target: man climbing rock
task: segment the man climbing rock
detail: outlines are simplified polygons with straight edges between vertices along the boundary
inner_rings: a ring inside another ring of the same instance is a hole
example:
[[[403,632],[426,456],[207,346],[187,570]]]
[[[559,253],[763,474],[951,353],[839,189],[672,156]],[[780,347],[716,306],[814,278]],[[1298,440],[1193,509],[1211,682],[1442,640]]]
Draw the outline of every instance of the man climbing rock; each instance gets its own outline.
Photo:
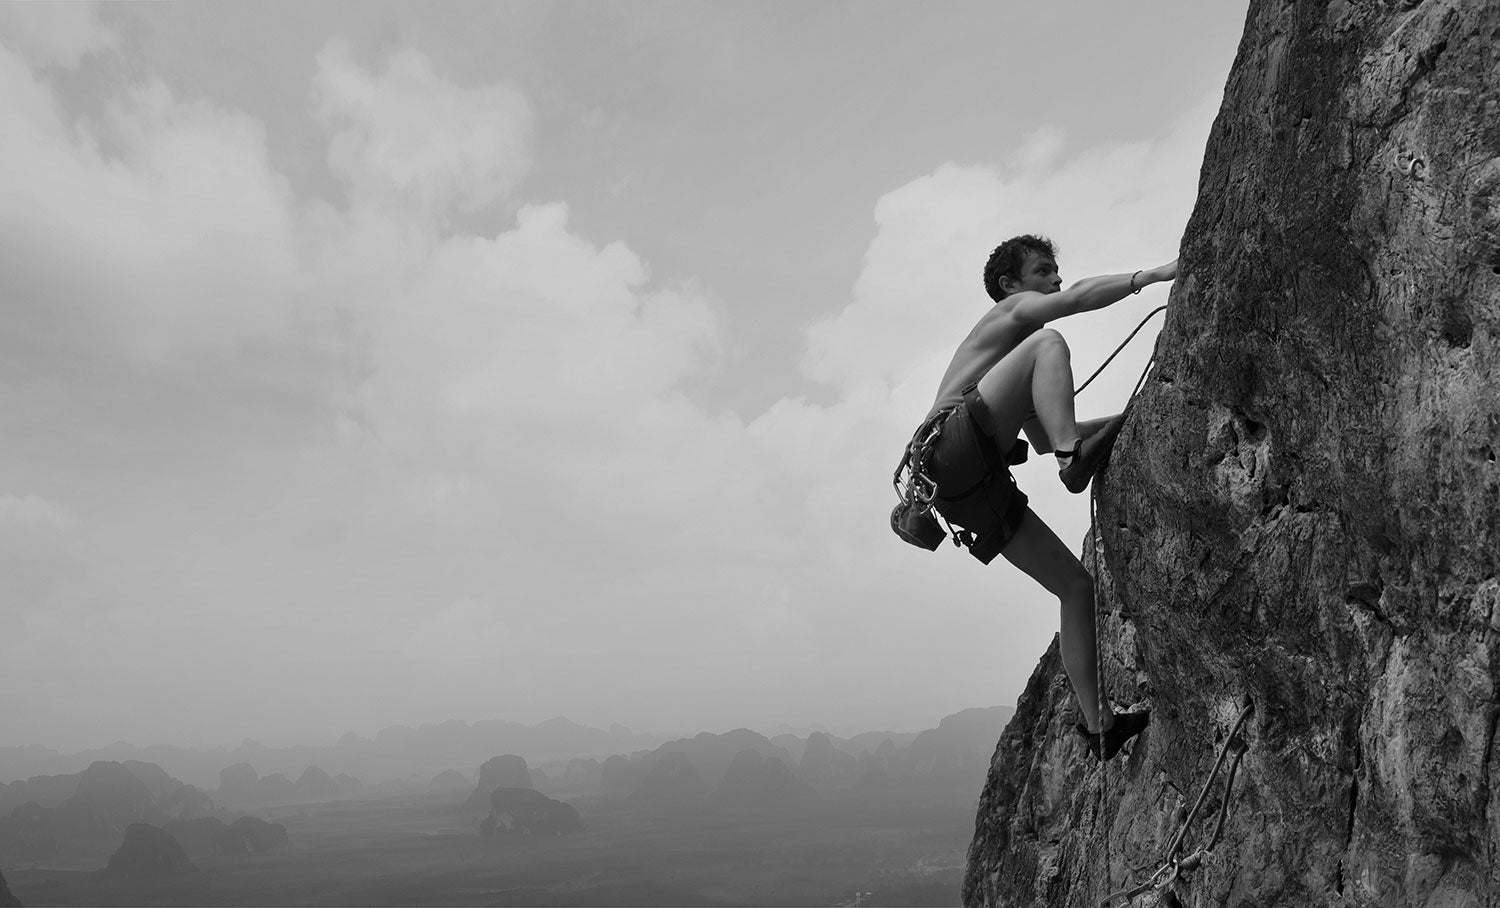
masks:
[[[1177,261],[1133,273],[1091,277],[1062,290],[1053,243],[1043,237],[1023,235],[1005,241],[992,252],[984,271],[984,286],[994,302],[957,348],[919,435],[933,437],[925,458],[925,474],[937,486],[931,503],[949,523],[965,529],[959,536],[985,565],[1000,553],[1058,598],[1061,605],[1061,658],[1086,723],[1077,727],[1093,754],[1107,760],[1148,723],[1148,710],[1116,715],[1106,706],[1101,716],[1096,649],[1094,583],[1083,564],[1028,506],[1027,496],[1016,487],[1008,466],[1026,460],[1026,444],[1017,438],[1022,430],[1038,453],[1056,454],[1061,482],[1073,493],[1082,492],[1106,459],[1124,421],[1124,414],[1077,423],[1075,419],[1070,352],[1061,334],[1045,325],[1062,317],[1109,306],[1153,283],[1175,279]]]

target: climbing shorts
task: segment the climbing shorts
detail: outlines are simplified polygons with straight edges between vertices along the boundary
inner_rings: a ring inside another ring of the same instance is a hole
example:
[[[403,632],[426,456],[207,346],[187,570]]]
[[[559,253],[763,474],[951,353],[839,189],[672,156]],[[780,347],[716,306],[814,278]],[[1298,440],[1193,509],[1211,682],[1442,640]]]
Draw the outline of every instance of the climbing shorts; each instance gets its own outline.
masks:
[[[989,411],[975,388],[970,388],[941,425],[938,437],[928,456],[926,472],[938,486],[933,505],[948,522],[968,530],[972,537],[968,547],[972,555],[987,565],[1010,542],[1028,512],[1029,499],[1017,486],[1005,458],[999,452]],[[1016,452],[1024,459],[1024,448]]]

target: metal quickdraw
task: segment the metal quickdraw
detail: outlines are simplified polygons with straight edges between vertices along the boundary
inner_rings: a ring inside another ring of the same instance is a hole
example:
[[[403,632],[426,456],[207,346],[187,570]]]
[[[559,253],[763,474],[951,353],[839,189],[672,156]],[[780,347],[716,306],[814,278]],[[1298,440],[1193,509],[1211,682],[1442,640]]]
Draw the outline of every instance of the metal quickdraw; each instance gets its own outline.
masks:
[[[939,523],[933,504],[937,491],[937,484],[926,472],[926,459],[939,434],[942,422],[950,411],[941,411],[923,423],[906,448],[893,476],[893,485],[900,500],[891,513],[891,525],[894,532],[906,542],[930,550],[936,550],[948,535]]]

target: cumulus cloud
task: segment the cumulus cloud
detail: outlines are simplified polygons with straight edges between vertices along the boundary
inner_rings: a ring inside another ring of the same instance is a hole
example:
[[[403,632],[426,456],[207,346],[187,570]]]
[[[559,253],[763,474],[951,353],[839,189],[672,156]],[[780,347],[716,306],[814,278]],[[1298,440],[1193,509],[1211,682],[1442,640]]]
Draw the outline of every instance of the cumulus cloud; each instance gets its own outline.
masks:
[[[529,102],[519,89],[506,83],[460,87],[436,74],[427,58],[413,49],[392,54],[383,73],[368,73],[355,61],[347,41],[335,38],[319,53],[313,91],[316,111],[330,133],[329,163],[363,195],[389,204],[414,205],[421,211],[441,213],[451,206],[470,211],[481,209],[508,194],[529,170],[532,117]]]
[[[1065,284],[1087,276],[1150,267],[1174,258],[1194,199],[1203,146],[1218,100],[1211,96],[1183,116],[1164,139],[1103,145],[1068,155],[1064,134],[1050,126],[1025,137],[1014,154],[995,165],[946,164],[880,198],[875,211],[877,229],[847,308],[811,327],[803,367],[806,376],[847,390],[869,380],[898,385],[915,370],[934,389],[954,345],[990,304],[980,279],[989,251],[1002,239],[1021,233],[1045,233],[1058,243]],[[1083,353],[1108,352],[1115,330],[1144,314],[1127,304],[1076,317],[1061,326]]]
[[[0,48],[0,196],[0,289],[14,302],[12,329],[53,353],[34,368],[66,390],[62,351],[91,365],[106,350],[145,364],[76,415],[80,438],[92,438],[118,401],[136,417],[167,380],[224,392],[207,404],[224,419],[252,417],[247,389],[214,383],[237,348],[260,349],[259,385],[298,382],[276,369],[300,349],[333,379],[257,406],[285,406],[322,431],[287,433],[281,421],[252,426],[255,450],[205,444],[183,479],[140,468],[141,485],[76,505],[90,520],[89,572],[35,599],[69,622],[29,621],[34,641],[85,653],[64,632],[95,614],[111,644],[124,632],[143,648],[170,637],[174,671],[220,670],[226,633],[246,663],[299,664],[277,696],[319,682],[331,646],[352,654],[337,683],[352,692],[405,690],[391,667],[445,674],[448,659],[479,663],[506,652],[512,666],[555,665],[557,650],[600,654],[600,668],[623,676],[642,652],[660,659],[645,687],[695,700],[694,680],[722,667],[725,653],[774,665],[788,690],[952,641],[930,609],[994,600],[994,573],[949,550],[942,565],[888,533],[889,472],[959,337],[987,306],[977,274],[995,238],[1028,229],[1054,233],[1072,277],[1170,259],[1188,207],[1207,116],[1188,121],[1168,140],[1069,154],[1059,132],[1039,133],[998,166],[946,164],[878,200],[875,234],[847,308],[809,328],[803,375],[829,393],[783,399],[749,422],[705,407],[689,392],[726,348],[720,303],[691,280],[660,279],[623,240],[585,237],[562,200],[526,205],[493,236],[453,231],[445,216],[508,199],[531,169],[531,105],[513,85],[457,86],[410,49],[366,69],[340,40],[319,54],[310,111],[328,132],[330,162],[349,194],[335,202],[296,197],[268,162],[263,125],[243,113],[177,97],[157,82],[122,89],[94,120],[69,117],[36,64]],[[0,497],[0,525],[66,527],[71,511],[31,495]],[[118,448],[148,448],[178,413],[106,422]],[[721,675],[712,688],[731,707],[751,707],[764,690],[755,678]],[[21,382],[7,389],[6,407],[54,400]],[[1110,345],[1079,333],[1079,362]],[[1051,627],[1050,607],[1027,626]],[[573,679],[581,699],[594,680]]]
[[[95,5],[87,3],[0,3],[0,41],[14,48],[35,66],[71,68],[76,66],[84,56],[106,49],[115,43],[116,37],[99,21]]]
[[[66,338],[67,346],[116,350],[144,360],[161,360],[185,349],[225,348],[243,340],[283,334],[292,326],[297,259],[295,222],[288,185],[267,165],[263,125],[243,114],[179,100],[161,83],[146,83],[110,100],[100,119],[74,119],[64,111],[49,84],[15,56],[0,50],[0,91],[9,99],[0,114],[0,194],[7,200],[0,213],[7,265],[0,283],[12,303],[13,325],[23,333]]]

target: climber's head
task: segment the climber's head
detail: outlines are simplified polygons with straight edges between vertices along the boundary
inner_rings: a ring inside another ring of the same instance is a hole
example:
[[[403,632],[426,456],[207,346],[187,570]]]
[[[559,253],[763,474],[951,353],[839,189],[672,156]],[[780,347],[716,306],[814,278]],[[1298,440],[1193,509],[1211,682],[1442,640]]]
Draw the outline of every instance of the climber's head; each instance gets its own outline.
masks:
[[[1048,238],[1028,234],[1010,238],[994,249],[984,269],[984,286],[991,298],[997,302],[1014,293],[1029,290],[1045,293],[1057,292],[1061,283],[1056,263],[1055,245]]]

